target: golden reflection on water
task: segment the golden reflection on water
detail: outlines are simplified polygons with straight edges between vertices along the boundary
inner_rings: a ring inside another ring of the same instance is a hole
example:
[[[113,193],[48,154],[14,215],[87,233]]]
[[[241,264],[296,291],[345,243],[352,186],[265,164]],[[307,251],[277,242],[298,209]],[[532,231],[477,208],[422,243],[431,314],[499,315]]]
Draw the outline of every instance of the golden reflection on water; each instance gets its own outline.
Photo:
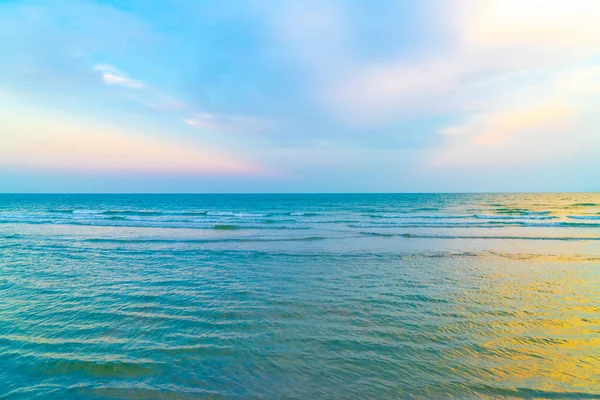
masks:
[[[486,283],[463,299],[463,303],[483,305],[476,315],[483,315],[473,320],[471,332],[480,332],[481,349],[454,354],[471,367],[473,375],[483,383],[506,388],[534,388],[539,391],[562,392],[568,387],[571,393],[575,387],[584,392],[600,388],[600,283],[597,265],[592,267],[580,263],[564,264],[557,268],[554,258],[549,256],[525,264],[519,263],[511,270],[507,268],[500,272],[491,272],[482,276],[480,281]],[[496,308],[500,313],[493,313]]]

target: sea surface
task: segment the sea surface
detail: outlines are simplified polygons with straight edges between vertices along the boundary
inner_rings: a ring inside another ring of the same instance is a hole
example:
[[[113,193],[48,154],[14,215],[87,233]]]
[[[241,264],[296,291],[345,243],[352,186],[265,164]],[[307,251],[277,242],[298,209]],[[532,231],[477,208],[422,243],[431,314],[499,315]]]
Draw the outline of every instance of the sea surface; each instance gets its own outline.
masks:
[[[0,399],[371,399],[600,398],[600,194],[378,194],[288,195],[0,195]]]

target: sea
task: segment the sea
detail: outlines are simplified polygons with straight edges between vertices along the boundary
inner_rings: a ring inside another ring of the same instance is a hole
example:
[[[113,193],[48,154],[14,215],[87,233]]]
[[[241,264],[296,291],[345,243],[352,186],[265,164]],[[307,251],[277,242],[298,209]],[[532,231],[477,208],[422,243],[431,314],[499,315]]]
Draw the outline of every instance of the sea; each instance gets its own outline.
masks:
[[[349,194],[48,195],[0,194],[0,399],[497,399],[600,399],[600,193],[529,193],[525,194]]]

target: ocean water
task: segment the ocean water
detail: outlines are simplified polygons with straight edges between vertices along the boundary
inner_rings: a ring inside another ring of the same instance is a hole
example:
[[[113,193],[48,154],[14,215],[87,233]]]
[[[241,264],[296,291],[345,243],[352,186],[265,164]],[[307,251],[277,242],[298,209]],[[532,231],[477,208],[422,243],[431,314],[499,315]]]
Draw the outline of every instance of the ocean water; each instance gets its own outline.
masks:
[[[214,399],[503,398],[600,398],[600,194],[342,194],[338,195],[0,195],[0,399]]]

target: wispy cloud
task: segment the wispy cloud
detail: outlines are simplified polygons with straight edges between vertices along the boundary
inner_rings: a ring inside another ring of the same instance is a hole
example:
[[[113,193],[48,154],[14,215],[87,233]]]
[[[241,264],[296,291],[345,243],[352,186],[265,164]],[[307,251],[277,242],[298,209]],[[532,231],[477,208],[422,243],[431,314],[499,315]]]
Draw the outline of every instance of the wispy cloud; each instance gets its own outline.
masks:
[[[97,64],[93,69],[101,74],[104,83],[110,85],[118,85],[133,89],[138,89],[139,95],[133,97],[134,100],[158,112],[171,115],[182,120],[187,125],[211,133],[255,133],[265,131],[273,128],[276,124],[271,120],[250,116],[219,113],[213,113],[201,111],[198,106],[180,100],[158,89],[128,77],[114,66],[107,64]]]
[[[122,86],[133,89],[140,89],[145,86],[143,82],[136,80],[130,78],[121,72],[116,68],[110,65],[106,64],[101,64],[94,66],[93,70],[100,73],[103,82],[108,85],[115,85]]]
[[[429,21],[417,21],[420,27],[435,21],[433,29],[419,37],[407,37],[397,41],[398,48],[381,57],[372,57],[360,42],[360,7],[348,7],[344,2],[324,1],[319,6],[319,23],[316,28],[302,22],[311,11],[286,14],[292,22],[272,23],[275,39],[293,52],[302,72],[308,76],[314,101],[331,117],[349,128],[371,128],[388,127],[404,120],[440,118],[438,132],[427,141],[429,147],[421,150],[414,160],[413,170],[440,176],[448,170],[480,177],[484,172],[536,166],[538,176],[544,176],[543,169],[559,162],[574,166],[594,158],[600,143],[597,127],[600,121],[593,109],[600,104],[600,72],[596,66],[600,55],[600,2],[593,0],[450,0],[422,2]],[[333,32],[311,49],[309,44],[314,42],[315,32]],[[426,42],[409,52],[401,45]],[[406,133],[398,129],[394,134],[401,136]]]
[[[324,1],[310,9],[300,8],[293,13],[287,13],[289,21],[273,24],[276,41],[284,40],[313,79],[315,100],[337,119],[350,124],[382,125],[406,116],[461,111],[471,105],[470,91],[473,86],[497,76],[506,76],[527,69],[549,69],[584,60],[600,53],[600,26],[597,22],[600,17],[600,3],[594,0],[485,0],[469,1],[455,0],[444,2],[431,2],[427,3],[430,21],[439,21],[432,35],[445,35],[436,38],[445,45],[435,48],[422,47],[418,53],[412,54],[401,51],[380,59],[364,56],[364,50],[356,46],[358,34],[354,22],[359,19],[355,10],[342,3]],[[316,9],[318,23],[308,24],[303,22]],[[314,40],[324,32],[323,39]]]
[[[469,115],[463,123],[443,128],[440,132],[443,143],[441,148],[430,153],[427,158],[429,166],[436,168],[451,168],[474,167],[540,165],[568,160],[578,155],[592,155],[600,145],[600,138],[597,134],[598,119],[594,110],[598,103],[597,92],[600,81],[600,67],[581,67],[570,69],[544,77],[540,82],[523,87],[497,99],[495,105],[489,105],[484,111]]]
[[[178,139],[170,138],[160,134],[136,131],[67,115],[37,111],[35,119],[25,118],[26,109],[20,109],[18,113],[9,113],[0,118],[0,122],[11,129],[0,133],[2,144],[0,151],[0,167],[5,167],[38,170],[113,172],[164,173],[200,175],[220,174],[239,175],[260,175],[265,172],[259,165],[245,160],[231,151]]]

